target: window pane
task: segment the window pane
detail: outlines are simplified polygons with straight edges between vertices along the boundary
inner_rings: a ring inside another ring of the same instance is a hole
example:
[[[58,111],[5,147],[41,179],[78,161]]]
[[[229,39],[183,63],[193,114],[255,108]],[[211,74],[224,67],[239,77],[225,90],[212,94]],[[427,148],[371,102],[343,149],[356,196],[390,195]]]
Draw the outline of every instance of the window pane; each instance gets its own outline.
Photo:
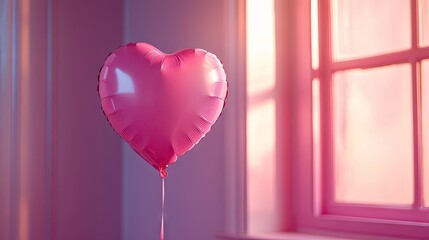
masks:
[[[420,39],[420,46],[429,46],[429,0],[421,0],[419,1],[419,5],[420,25],[420,35],[419,33]]]
[[[429,60],[425,60],[421,62],[422,78],[422,124],[423,129],[422,133],[423,145],[423,177],[424,199],[424,203],[426,207],[429,207]]]
[[[339,72],[334,75],[334,110],[334,148],[335,198],[337,202],[371,204],[411,204],[413,200],[413,148],[411,68],[409,64],[402,64],[363,70],[359,69]]]
[[[398,51],[411,48],[411,43],[410,0],[332,0],[333,54],[334,60],[344,60],[370,56]]]

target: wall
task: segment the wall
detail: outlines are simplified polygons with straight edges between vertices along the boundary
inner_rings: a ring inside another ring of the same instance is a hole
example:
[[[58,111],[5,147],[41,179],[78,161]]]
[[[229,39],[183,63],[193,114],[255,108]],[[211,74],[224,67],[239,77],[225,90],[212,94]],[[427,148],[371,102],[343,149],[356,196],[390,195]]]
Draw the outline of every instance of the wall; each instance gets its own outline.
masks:
[[[11,68],[10,59],[12,54],[11,43],[12,38],[11,29],[11,23],[10,19],[11,15],[11,1],[0,0],[0,32],[2,33],[0,36],[0,134],[0,213],[0,239],[9,239],[11,226],[10,221],[10,180],[10,165],[11,131],[10,127],[11,121],[11,108],[10,108],[12,100],[11,91]]]
[[[176,163],[168,169],[169,175],[166,181],[166,239],[214,239],[214,235],[224,230],[224,178],[224,116],[221,116],[210,132],[194,149],[178,159]],[[137,0],[125,0],[125,9],[124,42],[144,41],[153,44],[163,51],[169,53],[185,48],[202,48],[214,53],[225,62],[227,53],[225,36],[227,31],[225,19],[227,1],[219,0],[184,0],[180,1],[152,0],[143,1]],[[127,145],[123,143],[123,239],[157,239],[159,236],[161,196],[161,180],[157,172],[143,160],[138,157]]]
[[[161,181],[156,171],[134,153],[111,129],[101,111],[96,89],[98,71],[106,55],[121,44],[132,41],[148,41],[168,53],[184,48],[203,48],[215,54],[225,62],[227,74],[233,65],[229,60],[232,53],[227,51],[227,30],[226,26],[227,0],[142,1],[138,0],[87,1],[81,0],[0,0],[1,14],[0,32],[5,33],[0,36],[0,105],[1,109],[0,124],[0,239],[38,240],[99,239],[108,240],[155,239],[159,238]],[[225,113],[205,138],[191,151],[182,157],[169,170],[169,176],[166,182],[166,239],[211,239],[225,229],[225,136]]]
[[[96,89],[98,72],[107,54],[120,45],[122,37],[122,10],[123,2],[119,0],[90,0],[59,0],[53,2],[53,88],[54,98],[53,113],[53,189],[52,196],[53,204],[52,223],[53,239],[63,240],[90,239],[117,240],[121,238],[121,200],[122,174],[121,143],[119,138],[110,127],[102,113]]]
[[[0,239],[35,240],[99,239],[116,240],[121,238],[121,199],[122,176],[121,141],[111,129],[102,113],[96,89],[98,71],[107,53],[121,44],[122,35],[122,10],[123,2],[119,0],[110,1],[94,0],[90,1],[44,0],[0,0],[0,109]]]

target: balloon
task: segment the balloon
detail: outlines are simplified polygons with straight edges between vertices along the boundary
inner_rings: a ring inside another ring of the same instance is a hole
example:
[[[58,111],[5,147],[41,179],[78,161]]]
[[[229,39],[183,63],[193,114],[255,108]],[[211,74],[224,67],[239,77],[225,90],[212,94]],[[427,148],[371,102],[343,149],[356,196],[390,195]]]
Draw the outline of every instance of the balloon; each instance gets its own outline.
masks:
[[[144,159],[156,169],[160,171],[161,175],[166,174],[165,169],[176,161],[178,157],[193,148],[210,130],[222,111],[227,93],[227,85],[225,72],[219,59],[213,54],[201,49],[185,49],[172,54],[166,54],[147,43],[131,43],[117,49],[107,57],[99,75],[98,91],[102,109],[113,129]]]

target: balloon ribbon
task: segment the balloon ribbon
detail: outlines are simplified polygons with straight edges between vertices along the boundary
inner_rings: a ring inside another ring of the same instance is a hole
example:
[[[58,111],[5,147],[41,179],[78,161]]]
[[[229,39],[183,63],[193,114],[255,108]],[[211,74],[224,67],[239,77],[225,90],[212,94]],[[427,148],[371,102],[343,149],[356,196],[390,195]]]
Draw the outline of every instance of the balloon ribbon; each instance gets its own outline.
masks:
[[[165,203],[165,179],[167,175],[167,173],[164,168],[160,170],[160,175],[162,180],[162,184],[161,201],[161,219],[160,236],[160,240],[164,240],[164,221]]]

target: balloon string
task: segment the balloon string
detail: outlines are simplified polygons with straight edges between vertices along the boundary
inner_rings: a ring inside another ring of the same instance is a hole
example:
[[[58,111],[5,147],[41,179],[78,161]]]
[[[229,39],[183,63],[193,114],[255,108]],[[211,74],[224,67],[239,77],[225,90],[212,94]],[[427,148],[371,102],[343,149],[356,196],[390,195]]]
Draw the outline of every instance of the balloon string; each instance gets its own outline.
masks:
[[[162,178],[162,202],[161,223],[160,236],[160,240],[164,240],[164,213],[165,197],[165,178]]]

